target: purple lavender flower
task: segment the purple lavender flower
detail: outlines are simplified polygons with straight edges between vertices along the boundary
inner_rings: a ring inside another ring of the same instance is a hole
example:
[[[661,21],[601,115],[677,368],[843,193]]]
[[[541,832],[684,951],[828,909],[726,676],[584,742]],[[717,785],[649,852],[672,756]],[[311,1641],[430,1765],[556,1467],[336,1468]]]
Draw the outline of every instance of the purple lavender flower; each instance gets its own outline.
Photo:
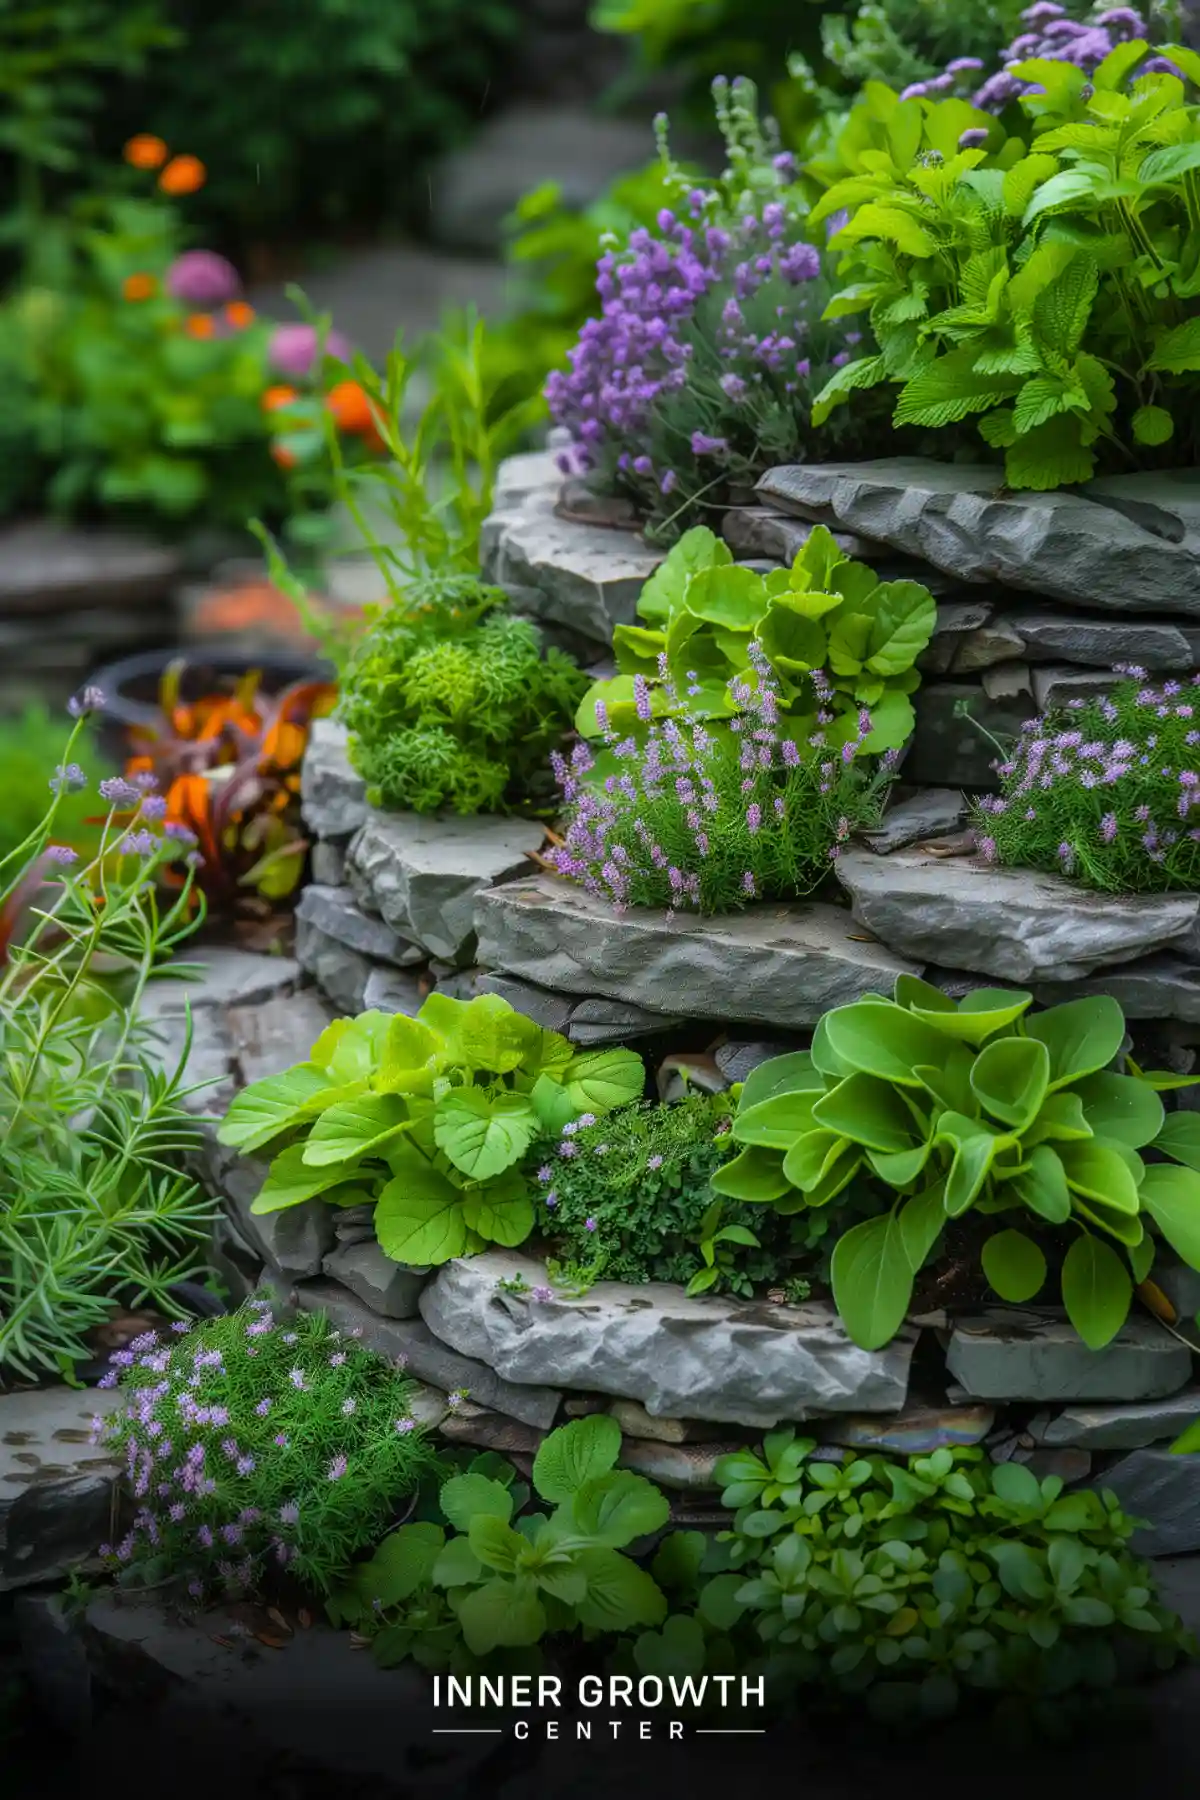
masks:
[[[64,867],[74,865],[79,859],[78,852],[66,845],[53,844],[47,848],[46,855],[52,861]]]
[[[347,1473],[348,1465],[345,1455],[339,1453],[330,1463],[327,1473],[327,1477],[330,1482],[338,1481]]]
[[[155,855],[159,847],[159,840],[149,831],[142,829],[127,834],[122,840],[119,847],[121,853],[146,859]]]
[[[72,763],[64,766],[60,764],[48,784],[55,793],[65,791],[69,792],[81,790],[87,786],[87,775],[78,763]]]
[[[139,789],[121,776],[111,776],[99,782],[99,793],[111,806],[124,807],[137,805],[141,798]]]
[[[103,709],[107,702],[102,690],[94,685],[86,685],[78,695],[71,698],[67,704],[67,711],[71,717],[78,719]]]

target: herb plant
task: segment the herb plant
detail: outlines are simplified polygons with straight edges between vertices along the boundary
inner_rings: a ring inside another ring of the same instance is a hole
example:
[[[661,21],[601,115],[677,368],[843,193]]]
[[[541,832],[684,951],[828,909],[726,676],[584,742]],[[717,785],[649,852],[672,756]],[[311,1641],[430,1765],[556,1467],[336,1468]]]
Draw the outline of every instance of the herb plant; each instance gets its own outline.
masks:
[[[608,897],[618,907],[646,905],[719,914],[743,907],[751,900],[789,898],[808,893],[824,879],[850,831],[877,818],[892,759],[868,776],[859,757],[872,731],[871,714],[862,708],[858,736],[837,748],[827,741],[832,693],[818,670],[807,675],[818,701],[816,728],[804,746],[781,734],[776,677],[756,641],[747,646],[751,677],[731,684],[731,701],[741,709],[725,733],[712,732],[686,705],[660,723],[654,720],[652,695],[642,676],[634,677],[636,714],[649,726],[645,744],[609,731],[605,741],[616,771],[600,785],[588,780],[596,767],[586,746],[577,745],[569,765],[558,755],[554,763],[570,814],[564,840],[548,858],[557,871]],[[661,658],[662,696],[675,703],[666,653]]]
[[[1103,1349],[1125,1324],[1136,1284],[1147,1279],[1159,1235],[1193,1268],[1200,1268],[1200,1121],[1187,1110],[1166,1115],[1158,1090],[1188,1084],[1187,1077],[1144,1076],[1123,1050],[1126,1022],[1112,997],[1083,998],[1030,1015],[1030,994],[982,988],[957,1004],[921,979],[899,976],[893,1001],[877,995],[823,1015],[810,1050],[779,1058],[756,1069],[743,1087],[732,1136],[744,1149],[713,1180],[714,1190],[737,1200],[776,1205],[786,1213],[832,1204],[853,1182],[879,1182],[892,1198],[888,1210],[841,1233],[832,1256],[832,1292],[848,1333],[865,1348],[876,1349],[896,1335],[909,1309],[916,1276],[935,1252],[946,1226],[971,1211],[999,1225],[982,1246],[983,1273],[1000,1299],[1021,1303],[1045,1292],[1053,1256],[1068,1317],[1090,1349]]]
[[[183,1105],[187,1047],[174,1071],[162,1069],[139,1013],[147,986],[194,926],[188,885],[166,912],[156,903],[157,874],[169,848],[157,831],[162,799],[112,777],[99,786],[106,813],[87,856],[62,841],[57,827],[71,791],[80,792],[87,778],[72,758],[87,726],[81,716],[62,754],[49,807],[27,838],[0,861],[0,1368],[26,1381],[90,1358],[86,1335],[118,1305],[152,1305],[169,1315],[176,1310],[170,1289],[201,1271],[213,1206],[180,1168],[185,1154],[198,1146],[198,1129]]]
[[[534,1223],[532,1189],[521,1162],[536,1137],[578,1118],[608,1111],[640,1094],[645,1076],[637,1054],[622,1048],[578,1054],[565,1038],[541,1029],[495,995],[462,1002],[434,992],[415,1018],[372,1012],[331,1024],[313,1046],[309,1059],[285,1074],[253,1083],[234,1099],[219,1134],[222,1142],[247,1152],[271,1145],[277,1152],[252,1211],[265,1215],[319,1196],[337,1205],[375,1204],[374,1226],[383,1252],[398,1262],[424,1267],[474,1252],[490,1241],[514,1247],[527,1237]]]
[[[410,1413],[412,1387],[387,1363],[316,1313],[282,1318],[269,1298],[263,1298],[166,1340],[150,1332],[114,1356],[108,1385],[118,1385],[127,1404],[103,1426],[102,1442],[122,1458],[137,1510],[129,1534],[101,1551],[126,1578],[151,1584],[165,1577],[184,1582],[195,1597],[257,1589],[282,1569],[321,1595],[343,1578],[354,1557],[377,1539],[432,1465],[431,1451]]]
[[[1155,687],[1141,670],[1129,670],[1108,695],[1085,703],[1077,701],[1029,723],[999,768],[1002,792],[979,800],[975,820],[978,849],[987,861],[1060,873],[1090,888],[1108,892],[1194,891],[1200,883],[1200,829],[1189,822],[1199,802],[1200,677],[1185,686],[1172,680]]]
[[[787,1228],[754,1208],[713,1199],[709,1179],[727,1156],[731,1098],[696,1094],[676,1104],[637,1104],[623,1107],[586,1127],[567,1126],[559,1140],[546,1139],[534,1148],[530,1160],[540,1160],[537,1229],[554,1249],[549,1275],[581,1290],[600,1280],[632,1282],[663,1281],[686,1285],[691,1293],[721,1288],[747,1297],[786,1273]]]
[[[506,595],[467,576],[447,577],[416,585],[405,605],[372,609],[368,633],[349,662],[340,714],[351,731],[351,758],[366,780],[372,804],[427,813],[446,807],[462,814],[546,806],[554,790],[545,764],[568,730],[587,681],[570,658],[555,648],[544,649],[536,626],[508,615]]]
[[[63,728],[44,705],[30,705],[20,716],[0,721],[0,782],[4,795],[4,806],[0,813],[0,864],[39,829],[47,809],[47,769],[53,769],[62,756]],[[96,831],[86,823],[95,811],[95,803],[84,790],[76,788],[63,792],[54,822],[57,840],[82,852],[96,841]],[[111,771],[101,768],[87,729],[76,741],[74,753],[91,779]]]
[[[1142,72],[1125,92],[1129,74],[1151,54],[1149,44],[1137,39],[1120,45],[1088,76],[1071,62],[1042,60],[1014,65],[1009,74],[1036,87],[1020,99],[1026,123],[1011,135],[991,115],[961,100],[898,99],[885,89],[871,90],[866,131],[851,177],[835,183],[814,209],[813,222],[849,211],[833,241],[843,285],[829,309],[838,317],[867,312],[880,349],[839,368],[813,405],[817,424],[847,397],[888,383],[899,388],[893,423],[945,432],[974,417],[985,444],[1004,453],[1005,480],[1012,489],[1048,489],[1078,483],[1109,467],[1184,465],[1196,460],[1198,329],[1192,302],[1200,288],[1200,237],[1195,224],[1195,169],[1200,113],[1176,73]],[[1164,52],[1191,82],[1200,77],[1200,56],[1170,45]]]
[[[875,1456],[840,1465],[812,1460],[813,1443],[785,1430],[767,1436],[761,1458],[747,1451],[726,1456],[716,1464],[725,1506],[735,1509],[733,1530],[723,1535],[741,1576],[719,1575],[701,1593],[699,1606],[753,1632],[766,1654],[768,1675],[825,1691],[889,1724],[935,1724],[974,1702],[994,1705],[999,1722],[1060,1737],[1071,1711],[1135,1673],[1165,1669],[1196,1650],[1193,1638],[1155,1598],[1153,1576],[1127,1548],[1135,1527],[1111,1493],[1064,1492],[1059,1477],[1038,1478],[1017,1462],[990,1464],[979,1449],[941,1449],[903,1465]]]
[[[790,568],[765,575],[735,563],[727,545],[702,526],[689,531],[645,584],[638,601],[638,625],[614,628],[618,677],[592,686],[580,706],[576,723],[585,737],[644,732],[645,701],[639,708],[634,683],[647,690],[652,716],[669,715],[675,703],[666,684],[687,695],[688,711],[717,728],[745,707],[734,697],[733,683],[755,680],[750,648],[757,642],[769,660],[778,690],[777,707],[785,727],[805,741],[816,728],[820,711],[833,715],[820,723],[830,747],[861,739],[860,711],[870,708],[871,726],[863,747],[870,755],[901,747],[912,733],[914,714],[909,696],[920,684],[915,662],[928,643],[936,622],[936,606],[928,589],[913,581],[880,582],[868,567],[845,556],[826,527],[815,527]]]

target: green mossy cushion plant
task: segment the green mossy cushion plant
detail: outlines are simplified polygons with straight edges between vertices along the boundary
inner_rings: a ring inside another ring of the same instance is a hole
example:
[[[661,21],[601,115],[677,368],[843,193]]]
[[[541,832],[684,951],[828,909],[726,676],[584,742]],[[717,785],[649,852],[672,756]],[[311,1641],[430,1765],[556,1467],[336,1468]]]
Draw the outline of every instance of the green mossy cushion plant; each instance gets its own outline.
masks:
[[[1159,1090],[1191,1085],[1188,1077],[1145,1074],[1127,1057],[1122,1009],[1111,997],[1084,998],[1032,1014],[1030,994],[982,988],[957,1004],[920,979],[901,975],[892,1000],[876,995],[824,1015],[810,1048],[759,1066],[744,1086],[732,1133],[742,1152],[713,1178],[715,1192],[792,1212],[835,1204],[853,1185],[866,1183],[888,1198],[888,1210],[841,1233],[832,1258],[833,1295],[848,1332],[863,1348],[877,1349],[896,1335],[910,1307],[915,1281],[948,1230],[969,1215],[996,1227],[982,1244],[983,1273],[999,1298],[1021,1304],[1047,1292],[1052,1262],[1068,1316],[1084,1341],[1097,1351],[1112,1341],[1128,1315],[1135,1285],[1148,1279],[1158,1241],[1165,1240],[1189,1266],[1200,1270],[1200,1118],[1189,1110],[1165,1114]]]
[[[372,1011],[332,1023],[313,1046],[308,1060],[284,1074],[254,1083],[235,1098],[220,1129],[221,1142],[246,1152],[271,1146],[276,1153],[252,1211],[263,1215],[320,1197],[340,1207],[374,1203],[377,1236],[386,1255],[416,1267],[437,1264],[482,1249],[489,1242],[515,1247],[526,1239],[534,1223],[533,1188],[522,1163],[534,1139],[578,1119],[594,1117],[641,1095],[645,1077],[640,1057],[624,1048],[579,1053],[564,1037],[539,1027],[494,994],[465,1003],[434,992],[415,1018]]]
[[[1197,461],[1200,259],[1195,186],[1200,156],[1200,111],[1195,102],[1200,54],[1171,44],[1160,51],[1183,75],[1136,70],[1159,52],[1136,40],[1118,45],[1093,73],[1048,58],[1009,67],[1010,75],[1037,85],[1020,100],[1025,125],[1013,132],[964,100],[900,99],[886,87],[872,85],[846,132],[851,176],[834,183],[813,211],[813,223],[849,213],[831,243],[842,285],[829,310],[840,317],[867,314],[879,348],[840,367],[815,401],[813,417],[818,424],[840,403],[884,383],[898,389],[893,423],[943,433],[949,454],[964,441],[958,427],[975,418],[983,443],[1002,455],[1009,488],[1046,490],[1079,483],[1102,471],[1191,465]]]

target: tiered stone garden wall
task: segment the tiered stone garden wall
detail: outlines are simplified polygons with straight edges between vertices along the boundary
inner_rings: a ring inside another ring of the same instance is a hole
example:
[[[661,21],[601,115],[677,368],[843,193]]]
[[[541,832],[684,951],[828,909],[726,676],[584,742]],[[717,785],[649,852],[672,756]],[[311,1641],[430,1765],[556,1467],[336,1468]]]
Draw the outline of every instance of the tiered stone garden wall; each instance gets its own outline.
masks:
[[[199,1104],[219,1112],[237,1087],[301,1061],[328,1018],[369,1008],[415,1013],[433,987],[463,998],[490,991],[582,1046],[629,1041],[642,1050],[666,1099],[690,1081],[719,1092],[778,1051],[802,1044],[822,1013],[918,971],[953,995],[990,982],[1021,984],[1047,1003],[1099,990],[1119,998],[1142,1056],[1187,1072],[1200,1042],[1200,895],[1110,900],[1057,879],[989,868],[971,854],[964,793],[979,785],[992,752],[953,713],[965,691],[990,729],[1009,729],[1055,694],[1095,689],[1124,657],[1184,675],[1200,658],[1200,490],[1179,477],[1096,484],[1082,496],[996,496],[980,471],[883,464],[774,471],[723,526],[747,559],[789,558],[811,521],[824,521],[877,569],[919,575],[940,604],[903,786],[880,831],[843,853],[826,897],[709,920],[634,910],[623,917],[544,871],[539,824],[491,818],[432,820],[371,809],[337,724],[317,725],[303,771],[303,806],[314,841],[313,880],[299,900],[294,959],[217,951],[194,1004],[193,1077],[218,1084]],[[1003,1307],[918,1314],[884,1350],[866,1353],[848,1340],[830,1304],[685,1296],[681,1288],[600,1283],[582,1296],[529,1297],[546,1272],[530,1255],[495,1250],[430,1271],[386,1260],[366,1209],[337,1211],[316,1202],[258,1219],[250,1211],[264,1168],[218,1148],[211,1133],[202,1171],[223,1200],[217,1262],[235,1299],[265,1280],[362,1334],[423,1382],[422,1414],[450,1440],[530,1458],[547,1429],[566,1416],[607,1408],[624,1430],[623,1462],[674,1490],[681,1519],[714,1517],[713,1466],[721,1452],[780,1422],[801,1424],[827,1457],[977,1443],[1075,1483],[1100,1479],[1156,1528],[1138,1547],[1163,1556],[1200,1549],[1200,1459],[1168,1456],[1165,1447],[1200,1410],[1189,1345],[1149,1314],[1136,1311],[1107,1350],[1090,1352],[1055,1309]],[[657,559],[630,530],[564,513],[550,456],[507,464],[486,536],[486,574],[586,660],[599,661]],[[1200,1277],[1159,1260],[1153,1278],[1182,1316],[1200,1309]],[[180,1041],[183,990],[168,985],[159,1018],[165,1045]],[[29,1563],[45,1566],[53,1531]],[[21,1578],[9,1553],[2,1579]]]

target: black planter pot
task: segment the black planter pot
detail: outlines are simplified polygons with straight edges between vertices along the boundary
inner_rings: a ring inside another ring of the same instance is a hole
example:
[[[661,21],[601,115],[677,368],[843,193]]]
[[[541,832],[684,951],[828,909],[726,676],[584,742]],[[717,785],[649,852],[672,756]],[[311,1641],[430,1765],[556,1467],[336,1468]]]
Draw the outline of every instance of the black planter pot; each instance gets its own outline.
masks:
[[[252,670],[260,672],[262,693],[273,697],[299,681],[335,679],[335,671],[325,661],[298,653],[268,652],[256,657],[227,652],[200,653],[191,658],[179,650],[159,650],[128,657],[95,671],[88,684],[101,690],[106,702],[97,715],[99,749],[106,760],[119,765],[128,753],[128,734],[131,728],[153,725],[159,717],[158,698],[162,676],[173,662],[184,662],[179,694],[186,703],[212,693],[232,691],[238,680]]]

